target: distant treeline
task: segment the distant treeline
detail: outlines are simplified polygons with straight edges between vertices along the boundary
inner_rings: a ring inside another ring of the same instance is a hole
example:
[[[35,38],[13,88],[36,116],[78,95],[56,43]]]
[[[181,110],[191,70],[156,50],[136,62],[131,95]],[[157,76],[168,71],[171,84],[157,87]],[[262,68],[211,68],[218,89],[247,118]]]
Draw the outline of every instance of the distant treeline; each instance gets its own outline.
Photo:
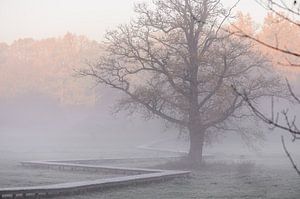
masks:
[[[91,61],[96,59],[101,51],[99,43],[90,40],[83,36],[79,36],[68,33],[62,37],[56,38],[51,38],[40,40],[36,40],[29,38],[21,39],[17,40],[10,45],[4,43],[0,43],[0,98],[9,98],[32,93],[46,95],[57,100],[60,104],[83,105],[93,104],[96,97],[93,89],[93,85],[85,79],[76,78],[76,71],[83,67],[87,60]]]
[[[86,61],[95,61],[103,51],[102,45],[95,41],[90,40],[86,37],[68,33],[62,37],[39,40],[35,40],[31,38],[19,39],[9,45],[5,43],[0,43],[0,98],[9,98],[30,93],[37,93],[48,96],[56,100],[61,104],[78,105],[92,105],[98,99],[94,87],[94,83],[84,79],[76,78],[76,70],[86,66]],[[277,16],[273,14],[269,14],[262,25],[255,24],[249,15],[238,13],[235,25],[244,31],[253,35],[268,43],[272,43],[284,48],[300,51],[300,29],[294,27],[294,25],[282,20]],[[289,77],[292,82],[299,82],[300,78],[299,74],[300,68],[285,67],[289,61],[295,61],[293,57],[287,57],[278,52],[269,49],[254,43],[252,47],[257,48],[267,55],[274,66],[274,69],[279,71]]]

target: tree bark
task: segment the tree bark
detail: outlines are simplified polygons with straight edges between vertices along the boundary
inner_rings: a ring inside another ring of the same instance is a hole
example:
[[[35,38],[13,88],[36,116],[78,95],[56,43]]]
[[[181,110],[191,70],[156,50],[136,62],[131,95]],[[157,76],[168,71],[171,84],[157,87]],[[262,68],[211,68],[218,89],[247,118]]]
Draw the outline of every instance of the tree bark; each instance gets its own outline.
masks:
[[[189,158],[190,163],[194,166],[199,166],[202,162],[203,154],[204,138],[205,130],[201,129],[201,127],[199,128],[191,128],[189,129],[190,141],[190,148],[188,156]]]

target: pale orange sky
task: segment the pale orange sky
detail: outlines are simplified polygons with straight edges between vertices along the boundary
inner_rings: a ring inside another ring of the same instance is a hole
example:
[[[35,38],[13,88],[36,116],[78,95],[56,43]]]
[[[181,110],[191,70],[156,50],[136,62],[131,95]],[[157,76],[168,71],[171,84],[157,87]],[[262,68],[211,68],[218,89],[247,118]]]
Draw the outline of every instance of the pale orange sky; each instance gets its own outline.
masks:
[[[136,0],[0,0],[0,22],[1,26],[0,37],[0,42],[5,42],[10,43],[19,38],[30,37],[37,39],[63,35],[67,32],[78,34],[82,34],[99,41],[102,40],[105,30],[112,28],[121,23],[127,23],[134,14],[133,9],[133,5]],[[234,10],[240,10],[244,12],[248,12],[253,16],[256,21],[262,21],[265,14],[264,10],[253,0],[241,0],[240,5]],[[223,0],[224,7],[231,7],[235,2],[235,0]]]

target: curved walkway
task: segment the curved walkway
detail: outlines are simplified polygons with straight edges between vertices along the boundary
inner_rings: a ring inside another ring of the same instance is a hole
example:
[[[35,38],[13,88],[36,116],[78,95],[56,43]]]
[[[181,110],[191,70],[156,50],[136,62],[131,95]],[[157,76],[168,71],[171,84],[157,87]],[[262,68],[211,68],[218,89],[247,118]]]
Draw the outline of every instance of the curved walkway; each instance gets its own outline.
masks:
[[[93,171],[97,172],[98,171],[116,173],[126,174],[127,176],[109,178],[105,179],[94,180],[65,183],[56,184],[39,186],[21,187],[9,188],[0,188],[0,198],[39,198],[47,196],[53,196],[63,194],[75,194],[92,190],[101,190],[114,187],[119,187],[151,182],[164,181],[180,177],[187,177],[190,175],[190,171],[164,170],[151,169],[133,168],[121,167],[105,166],[89,164],[87,163],[95,161],[99,161],[103,163],[116,160],[131,160],[129,159],[103,159],[101,160],[83,160],[61,161],[36,161],[22,162],[21,164],[25,166],[43,168],[67,170],[71,170],[76,171],[76,170]],[[150,147],[141,147],[138,148],[150,149]],[[152,147],[151,150],[155,150]]]

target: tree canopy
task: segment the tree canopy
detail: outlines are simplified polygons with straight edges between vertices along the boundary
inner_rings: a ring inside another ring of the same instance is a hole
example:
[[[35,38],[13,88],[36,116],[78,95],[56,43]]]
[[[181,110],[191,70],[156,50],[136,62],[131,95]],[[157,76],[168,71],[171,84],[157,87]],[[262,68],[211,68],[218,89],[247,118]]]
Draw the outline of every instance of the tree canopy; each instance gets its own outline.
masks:
[[[137,14],[137,18],[128,23],[108,32],[106,36],[106,53],[100,57],[99,62],[90,64],[89,68],[81,70],[81,75],[91,77],[97,82],[118,90],[125,94],[120,104],[120,108],[143,111],[149,118],[158,117],[168,122],[187,130],[190,136],[190,157],[194,160],[201,161],[203,142],[213,129],[231,130],[230,123],[251,116],[245,112],[244,100],[232,90],[232,86],[237,87],[241,85],[250,98],[254,100],[265,96],[278,94],[281,88],[278,83],[279,79],[276,75],[270,75],[270,65],[263,55],[252,48],[251,43],[222,31],[224,23],[231,13],[223,8],[218,0],[170,0],[164,1],[156,0],[150,5],[143,3],[136,5],[135,10]]]

